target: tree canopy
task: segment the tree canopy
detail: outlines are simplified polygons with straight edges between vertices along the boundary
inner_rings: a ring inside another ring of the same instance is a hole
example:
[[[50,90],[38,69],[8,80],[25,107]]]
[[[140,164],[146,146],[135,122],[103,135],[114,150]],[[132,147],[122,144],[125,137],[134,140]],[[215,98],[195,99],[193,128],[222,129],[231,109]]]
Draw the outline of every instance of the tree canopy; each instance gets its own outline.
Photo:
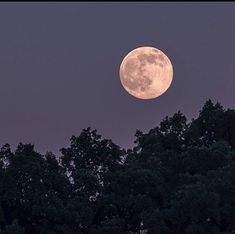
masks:
[[[157,234],[222,234],[235,233],[235,109],[226,110],[218,103],[208,100],[201,109],[197,118],[188,121],[184,114],[179,111],[170,117],[166,116],[159,125],[144,133],[139,130],[136,131],[133,149],[124,150],[109,139],[105,139],[92,128],[83,129],[79,136],[71,136],[69,147],[60,149],[61,156],[48,152],[44,155],[34,150],[34,145],[19,143],[16,150],[12,151],[9,144],[2,145],[0,151],[0,233],[5,234],[112,234]]]

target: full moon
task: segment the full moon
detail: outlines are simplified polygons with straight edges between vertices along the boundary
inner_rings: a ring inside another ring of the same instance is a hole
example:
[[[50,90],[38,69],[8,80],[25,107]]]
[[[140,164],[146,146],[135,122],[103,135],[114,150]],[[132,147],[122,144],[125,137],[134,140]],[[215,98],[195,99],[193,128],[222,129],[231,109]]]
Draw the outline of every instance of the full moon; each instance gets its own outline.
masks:
[[[127,92],[137,98],[144,99],[152,99],[158,97],[168,90],[171,84],[173,77],[173,67],[171,62],[169,58],[160,50],[156,48],[152,47],[140,47],[133,50],[126,55],[123,60],[120,66],[120,77],[121,83]]]

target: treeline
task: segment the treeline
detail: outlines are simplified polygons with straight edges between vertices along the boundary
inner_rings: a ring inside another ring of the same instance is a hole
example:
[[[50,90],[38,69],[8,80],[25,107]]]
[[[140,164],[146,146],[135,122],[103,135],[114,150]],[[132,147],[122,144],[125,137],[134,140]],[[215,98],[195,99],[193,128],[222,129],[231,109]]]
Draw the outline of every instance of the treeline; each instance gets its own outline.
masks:
[[[200,234],[235,233],[235,109],[225,109],[218,103],[214,104],[210,99],[204,105],[197,118],[190,121],[180,112],[164,119],[159,125],[145,134],[140,131],[136,131],[135,146],[132,150],[124,150],[110,140],[102,138],[96,131],[89,128],[83,130],[78,137],[72,135],[69,148],[61,148],[61,156],[57,157],[51,153],[43,155],[35,151],[33,145],[20,143],[13,153],[8,143],[2,146],[0,152],[0,233],[5,234],[123,234]]]

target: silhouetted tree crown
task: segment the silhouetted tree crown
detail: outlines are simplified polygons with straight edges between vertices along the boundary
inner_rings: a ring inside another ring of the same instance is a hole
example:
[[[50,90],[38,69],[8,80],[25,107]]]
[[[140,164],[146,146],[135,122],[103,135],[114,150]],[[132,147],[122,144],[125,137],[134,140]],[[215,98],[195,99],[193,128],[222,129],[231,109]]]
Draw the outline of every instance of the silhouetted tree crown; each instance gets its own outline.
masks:
[[[200,111],[198,117],[190,121],[179,111],[170,117],[166,116],[160,124],[145,134],[137,129],[133,149],[126,150],[121,148],[109,139],[105,139],[94,129],[89,128],[83,129],[79,136],[71,136],[69,147],[60,149],[61,155],[57,156],[50,152],[43,155],[35,151],[33,145],[20,143],[15,151],[12,151],[9,144],[2,145],[0,155],[0,233],[5,234],[73,234],[77,233],[90,234],[126,234],[148,233],[153,234],[220,234],[235,233],[235,109],[225,109],[218,103],[208,100]]]

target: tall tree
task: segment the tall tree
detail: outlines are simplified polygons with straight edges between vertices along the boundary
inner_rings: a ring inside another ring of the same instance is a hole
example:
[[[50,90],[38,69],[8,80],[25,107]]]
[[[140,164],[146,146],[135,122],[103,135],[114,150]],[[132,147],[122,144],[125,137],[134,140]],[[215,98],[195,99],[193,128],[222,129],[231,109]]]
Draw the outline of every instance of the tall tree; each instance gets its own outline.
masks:
[[[192,146],[193,145],[198,145],[196,146],[203,145],[208,146],[213,143],[219,140],[223,140],[225,135],[224,114],[224,110],[220,103],[213,104],[213,102],[209,99],[204,105],[202,109],[199,114],[199,116],[197,119],[193,119],[188,132],[187,133],[187,139],[188,145]]]

